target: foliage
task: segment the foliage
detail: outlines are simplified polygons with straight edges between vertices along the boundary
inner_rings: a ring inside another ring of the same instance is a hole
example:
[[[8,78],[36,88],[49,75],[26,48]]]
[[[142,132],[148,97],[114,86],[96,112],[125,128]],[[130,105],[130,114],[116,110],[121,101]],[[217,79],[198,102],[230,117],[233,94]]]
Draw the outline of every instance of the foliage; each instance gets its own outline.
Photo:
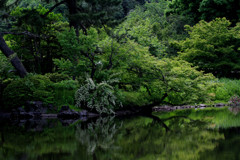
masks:
[[[16,31],[17,34],[10,35],[6,35],[6,39],[10,41],[11,47],[18,55],[18,56],[22,58],[24,64],[29,72],[42,73],[52,72],[53,68],[53,64],[52,59],[57,57],[57,52],[59,52],[60,48],[56,38],[56,33],[64,27],[66,27],[67,23],[62,22],[62,16],[59,14],[55,14],[52,12],[45,16],[48,10],[40,5],[34,8],[22,8],[18,7],[11,11],[11,16],[14,16],[16,20],[12,25],[11,30]],[[20,34],[24,32],[26,34]]]
[[[239,25],[233,28],[229,28],[230,22],[224,18],[218,18],[210,22],[201,21],[193,27],[187,26],[186,27],[190,36],[190,37],[183,41],[179,43],[181,47],[180,57],[185,60],[194,64],[194,66],[199,66],[198,70],[203,70],[208,73],[212,73],[217,76],[226,77],[237,76],[237,72],[238,72],[240,68],[239,63],[239,58],[240,52],[238,49],[240,42],[240,38],[238,37],[239,33]]]
[[[110,85],[115,82],[115,80],[111,80],[102,82],[100,83],[96,83],[90,78],[86,79],[86,84],[81,86],[77,91],[75,96],[76,102],[76,106],[92,110],[93,112],[97,112],[101,114],[114,114],[114,110],[119,107],[121,107],[121,102],[118,101],[117,93],[113,86]]]
[[[8,59],[0,52],[0,106],[3,105],[2,95],[3,93],[4,88],[10,83],[15,76],[12,72],[13,72],[13,68],[10,63]]]
[[[76,37],[76,33],[73,29],[67,30],[64,31],[58,34],[58,40],[62,48],[62,51],[58,54],[60,54],[62,58],[60,59],[55,59],[54,62],[57,66],[60,72],[77,77],[80,76],[84,76],[85,73],[88,73],[93,78],[96,71],[100,63],[99,62],[100,51],[98,51],[98,42],[102,40],[101,39],[100,35],[95,28],[91,28],[87,30],[89,35],[85,35],[81,30],[79,37]]]
[[[53,73],[48,73],[44,75],[49,78],[51,81],[55,83],[60,82],[65,80],[69,80],[71,78],[69,76],[65,74]]]
[[[53,101],[53,94],[52,85],[51,87],[52,82],[47,77],[40,75],[30,75],[22,79],[17,79],[13,81],[4,89],[3,96],[4,103],[6,108],[9,109],[23,106],[26,102],[27,101],[41,101],[47,103],[52,103]]]
[[[183,16],[173,15],[166,17],[165,15],[165,11],[168,7],[168,2],[164,0],[154,1],[156,0],[151,0],[144,5],[138,7],[128,15],[126,20],[122,24],[117,27],[119,34],[129,38],[129,39],[133,40],[143,46],[148,47],[151,54],[158,57],[171,56],[176,56],[176,52],[171,44],[172,41],[181,40],[186,37],[186,33],[184,30],[184,24],[188,24],[189,20]]]
[[[132,48],[128,52],[128,54],[122,54],[121,58],[123,61],[121,65],[122,73],[121,77],[120,88],[133,88],[129,91],[144,93],[142,99],[149,99],[148,103],[154,102],[159,103],[167,102],[172,104],[176,104],[197,103],[206,101],[208,98],[208,89],[216,87],[215,78],[210,74],[204,74],[198,71],[192,67],[190,63],[182,60],[165,58],[160,60],[149,53],[146,47],[143,47],[131,41],[126,42]]]
[[[149,103],[151,99],[152,98],[149,98],[146,92],[130,91],[121,90],[119,91],[121,96],[119,98],[122,103],[124,107],[139,106],[143,106],[149,104]]]
[[[215,100],[218,101],[228,102],[230,98],[236,95],[236,96],[240,96],[240,90],[239,85],[240,87],[240,81],[238,80],[234,80],[225,78],[221,78],[220,80],[219,78],[219,83],[222,84],[218,86],[214,92],[215,94]]]
[[[230,28],[230,22],[225,19],[217,19],[211,22],[202,21],[192,27],[188,26],[186,31],[183,26],[187,24],[192,25],[192,18],[185,15],[198,6],[198,2],[184,1],[190,4],[187,12],[180,15],[174,14],[165,15],[166,11],[175,3],[179,3],[179,10],[185,10],[186,5],[181,4],[182,1],[148,0],[124,0],[121,5],[119,0],[115,1],[97,0],[75,0],[55,1],[47,0],[43,3],[37,0],[27,4],[28,0],[23,0],[18,7],[11,11],[7,20],[11,20],[11,26],[5,29],[13,34],[5,36],[9,43],[10,48],[14,50],[22,60],[28,71],[32,73],[44,74],[44,81],[39,77],[40,84],[30,84],[36,81],[29,78],[22,80],[15,79],[5,93],[6,103],[10,102],[20,89],[17,103],[28,100],[40,100],[57,105],[72,105],[76,103],[78,107],[103,114],[112,114],[122,104],[127,107],[132,106],[158,105],[164,103],[178,105],[208,102],[232,95],[222,91],[222,87],[212,74],[205,74],[200,70],[220,76],[231,76],[239,72],[239,46],[240,42],[239,31],[240,25]],[[7,59],[3,59],[0,63],[0,78],[9,78]],[[123,18],[122,14],[128,14],[122,24],[110,29],[111,24],[116,23]],[[56,5],[55,13],[51,12],[54,7],[49,10],[45,8]],[[180,49],[180,57],[175,57]],[[45,81],[49,81],[49,85],[46,85]],[[137,3],[142,4],[135,8]],[[187,32],[189,33],[189,38],[182,40],[188,37]],[[207,4],[208,0],[203,2]],[[134,8],[130,13],[129,10]],[[65,15],[58,14],[60,12]],[[86,81],[84,77],[88,77]]]
[[[196,1],[188,0],[174,0],[170,2],[169,7],[168,14],[170,14],[174,13],[189,17],[193,19],[196,24],[199,20],[203,20],[210,21],[218,17],[225,17],[235,24],[240,20],[240,5],[238,0],[194,0]]]
[[[14,69],[13,68],[10,63],[8,59],[0,52],[0,81],[2,81],[6,79],[10,76],[10,72]]]
[[[155,8],[151,10],[150,9],[145,11],[144,12],[144,8],[138,7],[132,12],[128,15],[127,20],[122,23],[119,27],[119,31],[117,31],[121,34],[126,34],[129,39],[133,40],[142,45],[146,47],[148,46],[152,54],[156,56],[162,56],[164,51],[165,51],[165,46],[159,41],[157,36],[154,31],[154,26],[153,24],[157,25],[158,23],[157,22],[161,23],[163,21],[164,17],[164,7],[166,7],[167,6],[161,3],[153,3],[151,7],[155,6]],[[156,8],[160,10],[158,12],[154,12]]]
[[[94,155],[97,150],[103,150],[105,151],[114,149],[115,151],[116,147],[114,145],[114,141],[115,141],[113,137],[117,134],[117,131],[121,128],[121,124],[118,124],[114,122],[114,117],[105,117],[103,118],[101,117],[97,119],[96,122],[88,123],[89,124],[85,127],[84,125],[79,124],[77,127],[76,134],[76,138],[78,142],[84,146],[85,146],[87,152],[86,153],[90,155]]]
[[[54,105],[59,106],[59,107],[63,105],[75,105],[75,93],[77,90],[79,86],[78,82],[75,80],[63,80],[53,84],[54,91],[53,89],[54,97]]]
[[[120,8],[121,0],[87,0],[83,1],[79,0],[67,0],[63,3],[66,7],[67,13],[66,15],[68,19],[69,23],[69,25],[75,29],[75,30],[77,34],[79,29],[80,29],[87,33],[87,29],[93,26],[96,27],[101,27],[106,24],[111,25],[116,23],[118,15],[118,12],[121,12],[121,6]],[[53,0],[44,0],[47,2],[55,2],[56,5],[60,2]]]

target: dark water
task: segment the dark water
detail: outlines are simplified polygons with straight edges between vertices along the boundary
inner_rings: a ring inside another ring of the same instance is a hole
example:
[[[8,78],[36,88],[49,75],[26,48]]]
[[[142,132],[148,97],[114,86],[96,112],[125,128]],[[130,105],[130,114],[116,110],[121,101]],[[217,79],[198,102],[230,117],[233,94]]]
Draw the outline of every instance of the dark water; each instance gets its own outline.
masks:
[[[232,112],[226,108],[221,109],[185,110],[167,113],[156,113],[151,117],[136,117],[120,118],[108,117],[91,120],[86,122],[76,121],[68,121],[60,122],[59,120],[21,121],[1,122],[0,131],[0,160],[240,160],[240,114],[236,111]]]

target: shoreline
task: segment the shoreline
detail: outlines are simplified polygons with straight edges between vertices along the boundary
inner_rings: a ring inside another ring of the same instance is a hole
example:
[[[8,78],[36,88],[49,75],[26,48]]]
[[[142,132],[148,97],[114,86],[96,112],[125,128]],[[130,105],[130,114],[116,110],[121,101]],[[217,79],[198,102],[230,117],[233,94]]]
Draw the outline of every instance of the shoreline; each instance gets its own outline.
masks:
[[[42,113],[38,111],[35,111],[27,112],[23,110],[14,110],[10,112],[2,111],[0,111],[0,120],[9,119],[59,119],[80,119],[84,120],[85,119],[94,118],[102,116],[107,116],[94,113],[84,110],[77,112],[71,109],[67,106],[63,106],[59,113]],[[169,112],[177,110],[190,109],[203,109],[211,107],[218,108],[226,107],[227,106],[232,106],[227,104],[221,103],[217,103],[219,104],[211,105],[200,104],[198,105],[190,105],[176,106],[164,105],[160,106],[156,106],[152,108],[152,112]],[[139,107],[138,110],[131,109],[121,110],[115,112],[114,116],[122,116],[137,115],[141,115],[145,113],[144,110]]]

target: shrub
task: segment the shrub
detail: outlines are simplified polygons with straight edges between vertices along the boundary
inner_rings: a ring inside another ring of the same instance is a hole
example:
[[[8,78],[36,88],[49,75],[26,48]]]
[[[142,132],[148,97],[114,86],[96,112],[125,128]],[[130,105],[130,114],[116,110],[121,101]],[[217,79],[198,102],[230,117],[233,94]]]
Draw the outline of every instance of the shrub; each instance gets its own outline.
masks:
[[[97,112],[101,114],[103,113],[106,114],[113,114],[115,109],[118,107],[122,106],[121,102],[118,101],[117,94],[117,93],[112,85],[111,87],[110,81],[104,81],[100,83],[96,83],[90,78],[89,77],[86,81],[86,84],[80,87],[77,91],[75,95],[76,102],[76,106],[79,107]]]
[[[139,106],[143,106],[149,104],[150,102],[149,98],[147,97],[147,93],[141,92],[135,92],[119,91],[121,92],[121,96],[120,99],[122,102],[124,107]]]
[[[222,84],[218,86],[216,90],[216,95],[215,100],[219,101],[223,101],[227,102],[231,97],[237,95],[235,96],[240,96],[240,81],[238,80],[233,80],[225,78],[221,78],[218,82]]]
[[[65,105],[74,105],[74,96],[77,89],[79,87],[78,82],[79,81],[73,80],[63,80],[63,81],[56,83],[53,84],[54,90],[54,104],[58,106]]]
[[[69,76],[65,74],[55,73],[48,73],[44,75],[49,78],[51,81],[57,83],[55,82],[60,82],[64,80],[68,80],[71,78]]]
[[[9,109],[17,107],[22,106],[24,105],[26,101],[42,101],[46,103],[52,103],[53,99],[53,97],[52,82],[46,76],[38,75],[30,75],[22,79],[17,79],[11,82],[4,90],[3,95],[3,99],[5,107]]]

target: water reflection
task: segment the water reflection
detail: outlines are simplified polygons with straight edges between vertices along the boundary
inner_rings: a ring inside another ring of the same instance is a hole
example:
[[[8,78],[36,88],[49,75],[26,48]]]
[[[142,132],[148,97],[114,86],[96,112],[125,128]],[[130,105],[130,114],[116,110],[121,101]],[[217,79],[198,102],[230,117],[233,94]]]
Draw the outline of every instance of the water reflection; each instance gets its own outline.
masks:
[[[123,119],[112,117],[107,117],[91,120],[84,122],[67,122],[61,123],[57,120],[46,120],[42,122],[23,122],[13,125],[9,123],[1,124],[0,129],[0,160],[49,160],[108,160],[134,160],[138,159],[143,160],[203,160],[207,159],[211,160],[240,159],[239,151],[240,143],[240,114],[235,115],[227,109],[219,110],[205,110],[198,111],[192,110],[167,113],[159,113],[154,116],[140,117],[135,117]]]
[[[96,157],[95,152],[98,150],[102,150],[100,151],[105,152],[110,149],[112,153],[116,148],[117,150],[117,146],[114,145],[115,140],[114,137],[119,129],[121,128],[122,124],[122,122],[120,122],[114,121],[114,117],[103,117],[105,118],[100,117],[100,118],[95,121],[95,122],[79,124],[77,125],[76,134],[76,138],[78,142],[79,142],[87,148],[87,153]]]

